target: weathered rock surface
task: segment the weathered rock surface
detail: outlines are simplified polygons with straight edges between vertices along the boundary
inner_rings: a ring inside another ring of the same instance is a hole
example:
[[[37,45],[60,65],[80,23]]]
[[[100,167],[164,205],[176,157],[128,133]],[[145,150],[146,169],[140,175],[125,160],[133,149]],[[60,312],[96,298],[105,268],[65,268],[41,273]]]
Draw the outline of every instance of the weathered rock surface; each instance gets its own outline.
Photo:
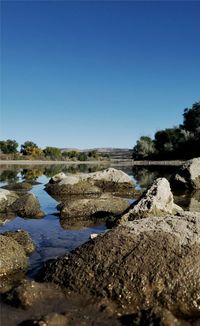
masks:
[[[103,192],[111,192],[117,194],[123,193],[129,194],[133,194],[133,182],[131,178],[127,174],[122,171],[112,168],[108,168],[108,169],[101,171],[93,173],[72,175],[65,175],[64,173],[60,173],[51,178],[49,182],[46,186],[46,191],[51,194],[56,195],[66,195],[83,194],[87,195],[90,194],[99,194]]]
[[[151,217],[128,222],[113,229],[97,237],[71,253],[53,261],[47,263],[40,276],[44,281],[52,281],[72,290],[85,294],[106,298],[118,304],[118,308],[127,313],[135,313],[139,311],[160,306],[170,311],[177,316],[183,316],[183,318],[200,318],[200,213],[179,212],[179,216]]]
[[[0,278],[6,275],[13,274],[19,271],[24,271],[26,270],[28,265],[28,261],[26,255],[26,254],[23,248],[18,242],[11,238],[3,235],[0,235],[0,249],[1,247],[0,254]]]
[[[122,198],[114,197],[108,194],[104,194],[98,198],[88,198],[73,200],[74,201],[69,200],[65,202],[60,205],[61,213],[61,218],[65,218],[86,219],[95,215],[97,216],[100,215],[119,214],[125,211],[129,206],[128,200]]]
[[[168,180],[164,178],[157,178],[153,183],[142,195],[139,199],[130,206],[127,213],[122,216],[119,221],[122,222],[130,221],[135,219],[142,218],[150,216],[164,216],[167,214],[174,214],[182,209],[174,203],[173,194],[172,194]]]
[[[23,230],[17,230],[15,231],[8,231],[3,233],[2,235],[3,235],[12,239],[13,239],[19,243],[23,248],[27,256],[28,255],[29,255],[35,251],[35,246],[28,232],[27,232]]]
[[[4,213],[11,204],[15,202],[18,199],[18,195],[14,192],[4,189],[0,188],[0,213]]]
[[[10,207],[10,209],[16,213],[18,215],[22,217],[31,217],[40,218],[44,216],[44,213],[40,210],[40,206],[39,202],[37,198],[34,194],[30,193],[28,193],[24,195],[19,197]]]
[[[170,183],[173,189],[200,189],[200,158],[195,158],[186,162],[179,170],[175,175],[174,174],[170,180]]]
[[[40,209],[40,205],[38,200],[36,196],[32,193],[20,194],[20,196],[16,193],[15,192],[0,188],[0,212],[2,215],[2,222],[3,222],[8,218],[13,217],[13,214],[18,215],[22,217],[34,217],[39,218],[44,216],[44,214]]]

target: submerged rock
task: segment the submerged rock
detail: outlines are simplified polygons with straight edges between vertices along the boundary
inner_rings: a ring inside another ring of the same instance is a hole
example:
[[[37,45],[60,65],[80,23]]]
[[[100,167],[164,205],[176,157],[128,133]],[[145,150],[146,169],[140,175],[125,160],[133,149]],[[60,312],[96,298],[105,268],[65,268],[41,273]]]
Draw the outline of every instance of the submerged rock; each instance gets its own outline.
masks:
[[[40,210],[40,206],[39,202],[37,198],[34,194],[30,193],[28,193],[24,195],[19,197],[10,207],[10,209],[16,213],[18,215],[22,217],[31,217],[40,218],[44,216],[44,213]]]
[[[53,195],[67,195],[82,194],[86,195],[91,194],[100,194],[103,192],[111,192],[115,194],[133,194],[133,182],[131,178],[127,174],[120,170],[117,170],[113,168],[108,168],[108,169],[101,171],[93,173],[89,173],[73,175],[65,175],[64,173],[60,173],[51,178],[49,182],[46,186],[46,191]]]
[[[136,313],[142,309],[147,309],[160,306],[170,311],[177,316],[181,315],[185,318],[200,318],[200,306],[199,302],[200,284],[200,214],[180,212],[178,216],[167,216],[161,219],[156,216],[125,223],[97,237],[69,254],[58,259],[47,263],[40,275],[42,280],[55,282],[69,289],[84,294],[88,294],[106,299],[117,304],[119,309],[128,313]]]
[[[27,256],[28,255],[29,255],[35,251],[35,246],[28,232],[23,230],[18,230],[14,231],[8,231],[1,234],[7,237],[11,238],[18,242],[23,248]]]
[[[53,284],[39,283],[25,279],[25,280],[21,281],[19,285],[14,288],[4,296],[4,301],[24,308],[28,308],[36,304],[38,305],[40,302],[52,299],[64,299],[64,295],[62,291],[57,286]]]
[[[167,214],[174,214],[182,209],[174,203],[173,194],[172,194],[168,180],[164,178],[157,178],[153,183],[142,195],[138,200],[131,205],[126,214],[122,215],[119,221],[122,222],[130,221],[135,219],[142,218],[150,216],[164,216]]]
[[[171,177],[170,182],[171,185],[173,189],[200,189],[200,158],[195,158],[188,161],[184,164],[183,165],[176,174]]]

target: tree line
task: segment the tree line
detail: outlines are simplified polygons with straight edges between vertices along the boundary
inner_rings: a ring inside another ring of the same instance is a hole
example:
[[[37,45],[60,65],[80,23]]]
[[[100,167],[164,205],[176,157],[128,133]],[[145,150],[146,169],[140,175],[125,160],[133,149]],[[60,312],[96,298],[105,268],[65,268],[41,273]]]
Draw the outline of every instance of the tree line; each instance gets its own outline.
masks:
[[[100,160],[101,156],[94,150],[86,152],[82,152],[73,150],[69,151],[61,151],[60,148],[47,146],[45,149],[41,149],[35,142],[29,141],[24,142],[20,147],[20,151],[18,151],[19,144],[14,140],[9,139],[7,140],[0,141],[0,152],[8,155],[12,159],[37,159],[44,160],[42,159],[53,160],[76,160],[80,161],[95,160]]]
[[[167,128],[156,132],[153,139],[147,136],[142,136],[137,142],[133,150],[133,159],[138,160],[161,160],[184,159],[188,159],[200,156],[200,102],[195,102],[191,108],[186,108],[183,113],[183,123],[178,126],[171,128]]]

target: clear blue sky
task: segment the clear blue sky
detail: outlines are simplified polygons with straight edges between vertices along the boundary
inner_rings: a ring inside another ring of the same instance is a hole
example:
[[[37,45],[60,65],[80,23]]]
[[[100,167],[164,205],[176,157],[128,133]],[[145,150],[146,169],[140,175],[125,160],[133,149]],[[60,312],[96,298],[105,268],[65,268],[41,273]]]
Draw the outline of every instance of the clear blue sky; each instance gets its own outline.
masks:
[[[159,129],[175,126],[182,122],[183,109],[200,100],[200,2],[160,1],[156,2],[115,1],[2,1],[2,29],[1,34],[2,58],[1,135],[1,139],[16,139],[20,144],[27,140],[32,140],[42,147],[50,146],[87,148],[94,147],[133,147],[137,139],[142,135],[152,135]]]

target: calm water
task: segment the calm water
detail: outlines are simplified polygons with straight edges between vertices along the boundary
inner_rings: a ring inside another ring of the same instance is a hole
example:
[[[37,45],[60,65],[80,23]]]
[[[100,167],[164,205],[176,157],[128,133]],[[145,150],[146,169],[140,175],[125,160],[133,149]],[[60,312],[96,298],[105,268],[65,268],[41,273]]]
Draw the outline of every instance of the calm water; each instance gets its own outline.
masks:
[[[106,228],[104,224],[86,227],[75,225],[73,229],[63,229],[59,221],[59,217],[54,213],[58,213],[57,208],[58,202],[50,196],[44,191],[44,185],[49,182],[50,177],[62,171],[70,173],[85,172],[91,172],[103,169],[101,165],[88,166],[82,164],[77,166],[73,165],[69,166],[56,165],[50,166],[31,166],[27,167],[21,166],[13,166],[9,168],[5,166],[0,166],[0,186],[14,182],[27,181],[34,181],[39,184],[34,185],[31,191],[37,196],[40,202],[41,208],[46,214],[43,219],[26,219],[18,217],[9,221],[5,224],[0,226],[0,232],[11,230],[23,229],[29,232],[37,248],[30,258],[29,276],[33,276],[34,274],[44,261],[56,257],[72,250],[79,246],[88,240],[91,233],[100,233],[106,230]],[[120,166],[118,168],[129,174],[133,179],[137,188],[145,189],[156,178],[162,176],[169,178],[174,171],[174,168],[168,168],[164,167],[159,169],[153,168],[148,169],[140,167],[136,168],[132,168],[131,166]]]

